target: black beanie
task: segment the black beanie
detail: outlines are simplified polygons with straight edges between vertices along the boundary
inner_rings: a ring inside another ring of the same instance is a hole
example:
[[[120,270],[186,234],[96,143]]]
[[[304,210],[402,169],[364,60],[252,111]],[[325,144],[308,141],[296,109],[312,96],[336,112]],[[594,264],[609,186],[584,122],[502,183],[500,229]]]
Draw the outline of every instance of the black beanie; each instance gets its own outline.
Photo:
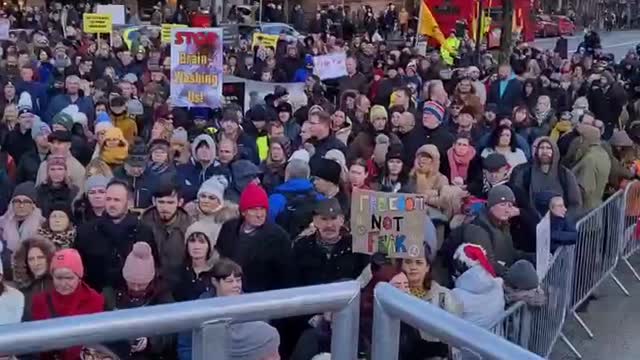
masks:
[[[328,159],[321,158],[311,164],[311,175],[316,177],[327,181],[337,185],[339,184],[341,176],[341,166],[335,161]]]

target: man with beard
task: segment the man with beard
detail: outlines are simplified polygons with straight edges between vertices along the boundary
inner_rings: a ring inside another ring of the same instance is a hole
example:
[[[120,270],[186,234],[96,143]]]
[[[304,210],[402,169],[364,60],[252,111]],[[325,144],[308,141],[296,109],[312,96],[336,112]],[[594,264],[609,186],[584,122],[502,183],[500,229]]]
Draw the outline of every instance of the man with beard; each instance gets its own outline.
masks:
[[[497,104],[498,116],[510,116],[513,108],[522,101],[523,93],[522,86],[522,82],[516,78],[512,70],[511,66],[507,64],[504,64],[499,67],[498,74],[498,79],[490,85],[487,100],[489,102]]]
[[[149,227],[139,221],[137,216],[129,212],[129,205],[132,201],[133,194],[128,184],[118,180],[112,180],[107,186],[105,197],[105,213],[100,217],[79,227],[76,235],[75,246],[86,265],[85,282],[94,289],[101,291],[105,286],[117,287],[123,285],[122,271],[124,264],[124,260],[132,250],[134,244],[138,242],[145,242],[151,247],[153,256],[158,267],[158,256],[156,244],[154,240],[153,233]]]
[[[176,186],[170,182],[156,186],[153,196],[153,206],[144,211],[141,217],[141,222],[151,228],[160,258],[159,259],[162,265],[160,273],[161,277],[167,284],[172,285],[177,280],[170,275],[177,274],[176,270],[183,264],[185,239],[184,235],[192,220],[188,213],[182,208],[183,200]]]
[[[86,115],[89,125],[93,123],[95,116],[94,105],[90,96],[85,96],[80,93],[80,78],[75,75],[69,75],[65,81],[65,85],[66,93],[55,96],[49,104],[44,116],[43,121],[50,123],[55,115],[68,106],[74,104],[78,106],[78,110]]]
[[[569,214],[573,215],[577,214],[581,207],[582,201],[580,190],[574,174],[567,168],[559,164],[560,153],[555,143],[548,137],[541,137],[535,140],[533,146],[533,157],[532,162],[519,165],[514,168],[510,177],[509,186],[517,191],[521,191],[526,194],[530,206],[534,206],[537,193],[545,192],[551,192],[562,194],[564,201],[568,208]]]

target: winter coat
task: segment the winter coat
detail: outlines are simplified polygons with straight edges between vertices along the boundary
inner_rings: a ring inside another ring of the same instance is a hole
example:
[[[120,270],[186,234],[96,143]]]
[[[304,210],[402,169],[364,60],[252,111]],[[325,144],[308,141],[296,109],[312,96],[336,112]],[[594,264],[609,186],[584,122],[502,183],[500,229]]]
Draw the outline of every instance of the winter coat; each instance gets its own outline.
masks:
[[[240,216],[239,210],[237,205],[228,201],[224,201],[220,208],[212,214],[204,214],[200,209],[196,200],[186,204],[184,208],[194,222],[203,225],[207,230],[207,236],[211,244],[212,249],[215,247],[219,234],[221,228],[224,223],[230,220],[239,218]]]
[[[36,199],[36,204],[38,208],[40,208],[44,216],[48,216],[49,213],[52,206],[62,204],[70,208],[73,201],[76,197],[78,193],[78,188],[74,185],[63,184],[59,187],[55,187],[47,183],[44,183],[37,186],[36,191],[37,196]]]
[[[576,228],[576,224],[568,218],[563,218],[550,214],[551,246],[551,251],[554,252],[557,248],[561,246],[565,246],[574,245],[576,242],[578,237],[578,233]]]
[[[343,154],[347,154],[347,148],[345,144],[341,141],[337,139],[334,135],[330,135],[322,140],[318,140],[313,144],[315,148],[315,152],[311,158],[310,163],[312,164],[319,159],[324,157],[324,156],[329,150],[336,149],[340,150]]]
[[[123,166],[116,168],[113,172],[114,178],[126,181],[133,190],[133,198],[134,202],[133,207],[136,209],[145,209],[152,205],[152,196],[156,182],[157,183],[158,179],[154,179],[147,168],[139,177],[134,177],[127,174]]]
[[[33,320],[41,320],[78,315],[84,315],[102,312],[104,309],[104,298],[98,293],[82,281],[71,294],[63,295],[54,290],[36,294],[33,298],[32,308]],[[79,359],[82,346],[76,346],[70,348],[41,354],[39,359],[56,359],[56,353],[61,360],[75,360]]]
[[[490,85],[487,97],[487,103],[493,103],[497,104],[497,113],[498,117],[503,116],[510,116],[513,108],[514,108],[522,101],[523,93],[523,87],[522,82],[514,77],[507,80],[507,84],[503,93],[501,95],[500,86],[500,80],[494,82]]]
[[[447,154],[446,153],[449,148],[453,145],[455,138],[447,129],[444,125],[440,125],[437,129],[428,129],[418,123],[417,123],[413,130],[405,136],[403,140],[405,159],[404,166],[413,167],[416,152],[422,145],[431,144],[436,146],[440,155],[440,173],[445,174],[450,174]]]
[[[463,312],[462,304],[450,290],[434,281],[431,281],[431,285],[429,291],[419,298],[454,315],[460,316]],[[439,340],[424,332],[420,331],[422,339],[433,342]]]
[[[464,241],[482,246],[486,252],[489,260],[500,277],[514,262],[521,259],[532,260],[535,255],[523,252],[515,248],[513,242],[508,225],[498,226],[490,217],[488,208],[484,208],[476,218],[471,223],[477,227],[472,232],[474,235],[464,239]]]
[[[318,242],[319,233],[315,233],[297,239],[293,247],[294,271],[297,277],[296,286],[306,286],[322,284],[334,282],[343,279],[356,279],[370,262],[370,256],[365,254],[355,253],[352,250],[352,237],[348,232],[344,231],[339,241],[329,251]]]
[[[347,117],[344,124],[343,123],[343,127],[338,130],[334,132],[334,136],[339,140],[345,144],[345,146],[347,145],[349,137],[350,137],[352,129],[352,121]]]
[[[196,199],[197,191],[203,183],[217,173],[216,164],[213,163],[204,168],[202,164],[193,158],[191,158],[187,164],[178,165],[176,169],[177,177],[177,183],[181,186],[184,199],[187,201],[191,201]]]
[[[195,300],[199,298],[202,294],[210,292],[213,286],[211,280],[211,273],[208,271],[204,271],[196,274],[190,264],[184,264],[181,268],[176,271],[175,277],[176,281],[172,288],[172,295],[176,302]]]
[[[0,325],[14,324],[21,322],[23,315],[25,303],[25,298],[22,292],[4,283],[4,291],[0,295]]]
[[[611,168],[611,162],[607,153],[602,146],[598,144],[590,145],[588,150],[572,169],[582,193],[583,209],[587,211],[594,209],[602,203],[604,193],[608,180]]]
[[[28,181],[36,182],[37,175],[40,165],[50,154],[45,155],[44,160],[41,156],[36,149],[32,149],[23,155],[18,164],[16,176],[16,184]]]
[[[9,154],[13,158],[15,162],[19,163],[23,155],[30,151],[35,150],[36,146],[34,141],[31,135],[31,131],[30,129],[23,133],[20,129],[20,124],[16,124],[13,130],[10,131],[5,138],[1,148]]]
[[[116,289],[109,287],[105,288],[102,293],[105,303],[105,310],[110,311],[136,308],[173,303],[174,301],[170,293],[157,281],[152,283],[152,287],[144,297],[132,299],[127,292],[126,286]],[[172,359],[175,345],[175,336],[171,334],[163,335],[148,337],[148,344],[146,349],[140,352],[133,353],[127,358],[131,360],[153,360]]]
[[[286,210],[287,200],[286,195],[303,194],[311,192],[315,194],[318,201],[325,199],[322,195],[315,192],[313,185],[309,179],[290,179],[275,188],[269,198],[268,221],[275,222],[277,218],[282,212]]]
[[[2,236],[1,239],[5,241],[8,249],[12,252],[16,250],[21,242],[37,234],[37,230],[45,220],[40,209],[34,208],[33,212],[23,221],[19,224],[15,218],[15,214],[12,207],[9,207],[6,213],[0,217],[0,227]]]
[[[54,97],[49,103],[47,110],[44,114],[42,121],[50,124],[53,117],[66,107],[73,104],[77,105],[80,112],[84,113],[87,117],[89,124],[93,124],[95,116],[94,105],[92,98],[87,96],[81,96],[74,102],[72,102],[70,97],[66,94],[61,94]]]
[[[75,158],[71,155],[66,156],[67,174],[72,184],[80,191],[84,189],[84,183],[86,179],[86,170],[84,166]],[[44,183],[47,177],[47,161],[42,161],[39,166],[36,178],[36,186]]]
[[[118,286],[124,282],[121,272],[126,258],[131,251],[134,243],[141,241],[146,242],[150,245],[157,266],[160,262],[156,245],[151,229],[146,225],[141,223],[134,214],[128,214],[120,223],[116,224],[105,215],[89,223],[81,225],[78,229],[75,243],[75,247],[81,255],[85,268],[85,280],[92,288],[101,290],[107,286]]]
[[[13,280],[18,288],[24,295],[25,304],[23,317],[23,321],[31,321],[31,309],[32,299],[35,294],[53,289],[53,283],[50,273],[36,279],[28,269],[27,258],[28,250],[25,242],[21,242],[13,256]],[[30,243],[42,250],[46,258],[50,260],[56,250],[54,245],[50,242],[46,240],[38,238],[34,238]]]
[[[72,208],[73,214],[73,220],[74,224],[79,225],[92,221],[99,217],[95,212],[92,207],[86,195],[81,195],[83,196],[73,202]]]
[[[151,229],[156,246],[160,257],[159,260],[161,267],[160,278],[170,285],[174,280],[174,271],[180,267],[184,261],[185,232],[192,222],[192,220],[186,211],[179,207],[171,223],[166,224],[160,219],[160,215],[156,207],[154,206],[144,211],[140,218],[141,223],[146,225]]]
[[[279,164],[275,163],[268,164],[266,160],[260,164],[260,168],[262,172],[262,177],[261,184],[265,190],[268,194],[272,193],[275,188],[283,183],[285,179],[285,168],[287,164],[285,158],[285,161]]]
[[[291,286],[293,273],[292,267],[291,246],[289,236],[280,226],[267,222],[249,234],[244,234],[241,228],[242,219],[234,219],[224,223],[217,240],[216,248],[221,256],[229,258],[237,263],[242,267],[244,275],[243,282],[243,287],[246,292],[255,292],[287,288]]]
[[[476,265],[466,271],[455,280],[455,288],[451,290],[452,294],[461,301],[463,309],[462,318],[476,325],[488,330],[501,316],[505,308],[505,304],[502,278],[494,277],[490,274],[480,265]]]

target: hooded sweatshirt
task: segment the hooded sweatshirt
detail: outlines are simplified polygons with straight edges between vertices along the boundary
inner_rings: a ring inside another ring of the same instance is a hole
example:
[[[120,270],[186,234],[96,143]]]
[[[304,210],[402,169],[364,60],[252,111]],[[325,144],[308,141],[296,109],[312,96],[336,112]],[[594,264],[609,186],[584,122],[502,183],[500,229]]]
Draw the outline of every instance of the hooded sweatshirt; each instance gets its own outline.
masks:
[[[455,280],[455,288],[451,291],[456,298],[462,303],[463,307],[462,318],[470,322],[483,328],[488,329],[499,319],[505,309],[505,304],[502,278],[494,277],[479,265],[475,265],[466,271]]]

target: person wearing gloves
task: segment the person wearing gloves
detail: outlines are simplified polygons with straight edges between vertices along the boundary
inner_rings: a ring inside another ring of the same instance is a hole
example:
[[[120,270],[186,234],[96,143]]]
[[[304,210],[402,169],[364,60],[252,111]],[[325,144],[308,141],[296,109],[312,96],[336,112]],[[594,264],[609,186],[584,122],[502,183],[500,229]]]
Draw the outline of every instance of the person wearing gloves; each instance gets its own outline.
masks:
[[[216,175],[204,182],[198,190],[197,196],[196,200],[190,202],[185,205],[184,209],[194,221],[194,222],[207,229],[206,234],[211,241],[215,243],[218,239],[218,235],[223,224],[228,221],[239,217],[240,216],[237,204],[225,200],[224,194],[228,184],[227,179],[223,176]]]
[[[18,163],[18,165],[15,179],[16,183],[21,183],[27,181],[35,181],[40,164],[46,159],[50,152],[50,145],[48,138],[51,133],[51,128],[44,122],[39,121],[33,124],[31,132],[32,139],[35,143],[35,148],[25,153]]]
[[[226,257],[238,262],[243,268],[246,275],[246,281],[243,286],[247,292],[254,292],[288,288],[291,284],[292,271],[291,244],[288,234],[280,226],[267,221],[268,205],[268,198],[265,190],[255,183],[249,183],[240,196],[239,207],[241,218],[231,220],[224,223],[219,234],[216,247],[221,256]]]
[[[48,216],[50,209],[57,204],[62,204],[67,207],[70,208],[79,191],[78,187],[71,183],[68,175],[67,164],[65,160],[62,156],[50,156],[47,160],[47,176],[44,182],[37,186],[36,191],[36,204],[42,211],[45,216]]]
[[[212,137],[207,134],[200,134],[192,141],[191,148],[191,160],[186,164],[178,166],[176,171],[178,177],[177,182],[180,186],[185,200],[190,201],[195,199],[199,187],[214,174],[216,163],[216,145]]]
[[[72,220],[70,207],[66,204],[59,202],[53,202],[48,208],[47,219],[38,230],[38,236],[49,241],[54,244],[57,250],[74,247],[73,246],[76,234],[76,228]]]
[[[25,298],[22,292],[8,285],[4,280],[4,270],[2,260],[0,257],[0,326],[10,324],[19,323],[22,321],[25,303]],[[0,241],[0,253],[2,253],[3,245]]]
[[[113,169],[118,166],[122,165],[127,158],[128,155],[129,145],[120,129],[116,127],[113,127],[106,130],[104,135],[103,140],[100,144],[100,153],[99,158]]]
[[[103,215],[105,207],[105,199],[106,187],[110,179],[102,175],[93,175],[88,178],[85,183],[85,191],[83,195],[73,203],[73,218],[75,223],[79,225],[93,220]]]
[[[36,184],[38,185],[44,182],[47,177],[47,162],[49,157],[54,156],[60,156],[65,159],[68,175],[70,179],[70,183],[74,185],[79,189],[83,189],[86,178],[85,176],[86,168],[70,153],[71,143],[71,137],[69,132],[57,130],[51,133],[48,138],[50,145],[50,154],[47,160],[41,162],[36,177]]]
[[[105,136],[108,129],[113,128],[113,124],[108,114],[104,111],[99,111],[96,116],[96,122],[94,125],[94,130],[96,145],[92,157],[94,159],[100,156],[101,151],[101,147],[104,141]]]
[[[278,350],[280,343],[280,337],[277,330],[265,322],[258,321],[231,324],[228,329],[229,338],[227,352],[230,359],[237,360],[280,360]],[[229,259],[222,259],[216,263],[211,271],[212,282],[215,294],[211,291],[204,294],[200,298],[235,296],[241,295],[245,278],[243,270],[238,264]],[[192,340],[191,331],[179,334],[177,350],[179,360],[192,360]]]
[[[51,290],[53,287],[53,282],[49,270],[52,258],[56,250],[54,245],[50,241],[36,237],[23,240],[16,250],[13,256],[13,280],[20,291],[24,294],[25,302],[23,321],[31,321],[31,307],[33,296],[38,293]]]
[[[203,294],[209,291],[212,287],[211,280],[210,271],[215,263],[219,260],[220,256],[215,248],[217,237],[211,238],[208,226],[201,222],[196,222],[190,226],[185,233],[185,250],[184,261],[181,268],[177,272],[174,283],[170,284],[173,296],[176,301],[186,301],[198,299]]]
[[[50,269],[53,280],[53,289],[37,294],[33,298],[31,311],[33,320],[40,320],[98,313],[104,311],[104,298],[98,293],[83,282],[84,270],[82,259],[76,249],[64,249],[55,253],[52,259]],[[81,352],[82,346],[75,346],[70,348],[48,352],[41,355],[45,358],[57,358],[63,360],[77,360]]]
[[[454,267],[456,271],[454,275],[455,281],[455,288],[450,291],[462,303],[462,318],[487,330],[500,318],[505,308],[503,285],[503,280],[497,276],[493,267],[487,258],[486,253],[480,245],[464,243],[458,247],[453,257]]]
[[[38,229],[44,221],[41,210],[36,206],[36,192],[34,182],[24,182],[15,187],[11,200],[11,204],[5,214],[0,217],[0,226],[2,238],[6,243],[8,249],[13,252],[15,251],[21,242],[36,235]]]
[[[109,287],[103,289],[102,293],[105,303],[105,309],[109,311],[137,308],[156,305],[172,303],[173,299],[164,284],[156,276],[154,261],[151,249],[147,243],[139,242],[134,244],[132,250],[126,258],[122,271],[122,275],[125,281],[124,285],[115,288]],[[131,341],[127,354],[131,360],[153,360],[168,357],[172,350],[174,336],[170,335],[147,337],[141,337]]]

